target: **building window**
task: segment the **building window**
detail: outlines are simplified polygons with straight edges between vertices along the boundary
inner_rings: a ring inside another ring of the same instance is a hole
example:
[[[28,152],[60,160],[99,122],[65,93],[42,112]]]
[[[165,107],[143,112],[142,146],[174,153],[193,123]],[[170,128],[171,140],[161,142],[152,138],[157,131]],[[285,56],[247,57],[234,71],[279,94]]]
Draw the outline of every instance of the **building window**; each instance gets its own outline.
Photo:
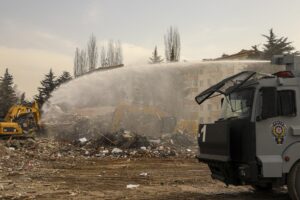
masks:
[[[213,85],[211,83],[211,79],[208,79],[207,82],[208,86],[209,86]]]
[[[212,105],[210,104],[207,105],[207,110],[210,111],[212,110]]]
[[[195,79],[193,79],[192,84],[194,87],[197,87],[197,80]]]
[[[203,80],[200,80],[199,83],[199,87],[203,87]]]
[[[203,105],[200,105],[200,111],[203,111]]]

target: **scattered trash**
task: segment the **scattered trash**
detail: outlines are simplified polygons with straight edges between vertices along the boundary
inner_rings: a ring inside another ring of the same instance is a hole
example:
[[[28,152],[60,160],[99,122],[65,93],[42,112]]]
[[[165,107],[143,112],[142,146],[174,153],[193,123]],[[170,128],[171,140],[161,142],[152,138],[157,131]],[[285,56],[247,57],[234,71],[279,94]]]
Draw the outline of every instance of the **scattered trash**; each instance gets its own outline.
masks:
[[[163,158],[174,157],[195,158],[196,150],[194,152],[194,146],[183,146],[172,144],[171,138],[185,138],[185,136],[175,136],[172,134],[166,134],[158,138],[151,138],[151,140],[144,136],[131,132],[122,130],[115,133],[111,133],[99,134],[91,138],[84,137],[80,137],[71,141],[60,140],[57,138],[40,138],[20,140],[16,139],[0,140],[0,171],[17,172],[23,169],[28,170],[33,169],[40,164],[37,160],[41,159],[45,161],[58,159],[71,158],[71,159],[85,157],[85,159],[94,158],[100,159],[105,158],[126,158],[129,160],[132,158]],[[145,173],[139,176],[149,176]],[[11,161],[15,159],[15,163]]]
[[[161,143],[161,140],[159,139],[150,139],[149,141],[150,143],[159,144]]]
[[[111,152],[114,154],[118,154],[123,152],[124,151],[118,148],[114,148]]]
[[[129,184],[125,187],[128,189],[132,189],[137,188],[141,185],[137,184]]]
[[[84,143],[88,141],[85,137],[81,138],[78,140],[82,143]]]
[[[139,148],[142,150],[147,150],[147,148],[143,146]]]
[[[103,153],[101,154],[105,154],[104,155],[109,153],[109,150],[105,150],[101,151]]]
[[[148,173],[142,172],[144,173],[140,173],[140,176],[148,176]]]

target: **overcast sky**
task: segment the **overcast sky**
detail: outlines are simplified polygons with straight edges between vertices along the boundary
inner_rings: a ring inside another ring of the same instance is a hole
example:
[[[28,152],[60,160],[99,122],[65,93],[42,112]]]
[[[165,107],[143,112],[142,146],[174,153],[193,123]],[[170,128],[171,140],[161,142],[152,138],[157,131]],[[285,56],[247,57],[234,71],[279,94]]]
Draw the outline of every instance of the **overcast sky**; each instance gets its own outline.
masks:
[[[126,65],[133,65],[146,63],[155,45],[158,46],[159,54],[164,55],[163,36],[170,25],[178,27],[181,36],[182,50],[182,59],[193,61],[220,56],[223,53],[234,53],[242,49],[249,49],[251,45],[264,43],[264,38],[260,35],[267,32],[271,27],[280,36],[288,36],[295,46],[300,50],[300,30],[299,26],[300,12],[300,0],[292,0],[186,0],[108,0],[104,1],[80,0],[53,0],[49,1],[31,0],[22,1],[10,0],[0,0],[0,70],[2,74],[6,66],[11,71],[20,90],[26,91],[29,97],[36,93],[36,88],[44,73],[48,72],[51,67],[57,75],[64,69],[72,72],[75,47],[85,47],[90,34],[94,33],[100,46],[103,42],[110,39],[121,40],[123,45],[124,61]]]

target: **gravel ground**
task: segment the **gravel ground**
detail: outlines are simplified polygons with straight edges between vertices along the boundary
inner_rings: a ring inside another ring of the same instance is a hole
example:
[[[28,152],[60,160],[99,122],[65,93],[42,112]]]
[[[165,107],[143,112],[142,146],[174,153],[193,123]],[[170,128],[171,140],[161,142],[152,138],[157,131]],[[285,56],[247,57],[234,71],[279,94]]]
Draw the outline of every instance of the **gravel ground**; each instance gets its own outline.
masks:
[[[199,164],[195,159],[187,158],[140,158],[136,159],[88,158],[81,157],[79,158],[64,158],[36,160],[31,164],[28,159],[22,170],[16,170],[11,168],[7,169],[2,169],[0,173],[0,195],[1,199],[225,199],[275,199],[288,199],[287,191],[284,189],[278,190],[271,193],[256,193],[249,187],[227,187],[222,183],[211,180],[208,168],[203,164]],[[131,189],[126,187],[131,184],[136,187]]]

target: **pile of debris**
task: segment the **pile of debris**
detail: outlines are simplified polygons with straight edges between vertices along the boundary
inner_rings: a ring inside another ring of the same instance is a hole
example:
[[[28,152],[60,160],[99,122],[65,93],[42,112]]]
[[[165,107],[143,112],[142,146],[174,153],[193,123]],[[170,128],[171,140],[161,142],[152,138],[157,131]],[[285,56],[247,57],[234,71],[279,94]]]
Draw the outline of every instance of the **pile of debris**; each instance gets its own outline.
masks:
[[[109,133],[100,135],[96,137],[87,139],[85,136],[72,141],[65,141],[52,138],[40,138],[19,140],[19,139],[0,140],[0,166],[6,166],[7,169],[21,164],[22,162],[25,167],[27,161],[33,162],[33,160],[53,160],[67,158],[139,158],[143,157],[152,158],[162,158],[178,156],[179,157],[195,157],[197,149],[193,142],[185,135],[179,133],[163,135],[162,137],[149,139],[146,137],[127,131],[120,131],[113,134]],[[7,161],[15,158],[16,163]]]
[[[145,136],[141,136],[130,132],[121,130],[121,131],[111,134],[112,133],[101,134],[90,141],[88,144],[91,148],[106,147],[112,147],[110,146],[126,149],[139,148],[143,146],[149,146],[150,144],[148,140]],[[88,140],[84,137],[74,142],[75,145],[81,145],[86,142]]]
[[[88,139],[84,137],[74,141],[72,143],[74,146],[79,148],[83,151],[85,156],[106,157],[167,157],[174,156],[195,157],[195,145],[189,137],[180,133],[176,134],[166,134],[159,138],[148,139],[147,137],[136,134],[129,131],[122,130],[113,134],[109,133],[100,135],[96,138]]]

